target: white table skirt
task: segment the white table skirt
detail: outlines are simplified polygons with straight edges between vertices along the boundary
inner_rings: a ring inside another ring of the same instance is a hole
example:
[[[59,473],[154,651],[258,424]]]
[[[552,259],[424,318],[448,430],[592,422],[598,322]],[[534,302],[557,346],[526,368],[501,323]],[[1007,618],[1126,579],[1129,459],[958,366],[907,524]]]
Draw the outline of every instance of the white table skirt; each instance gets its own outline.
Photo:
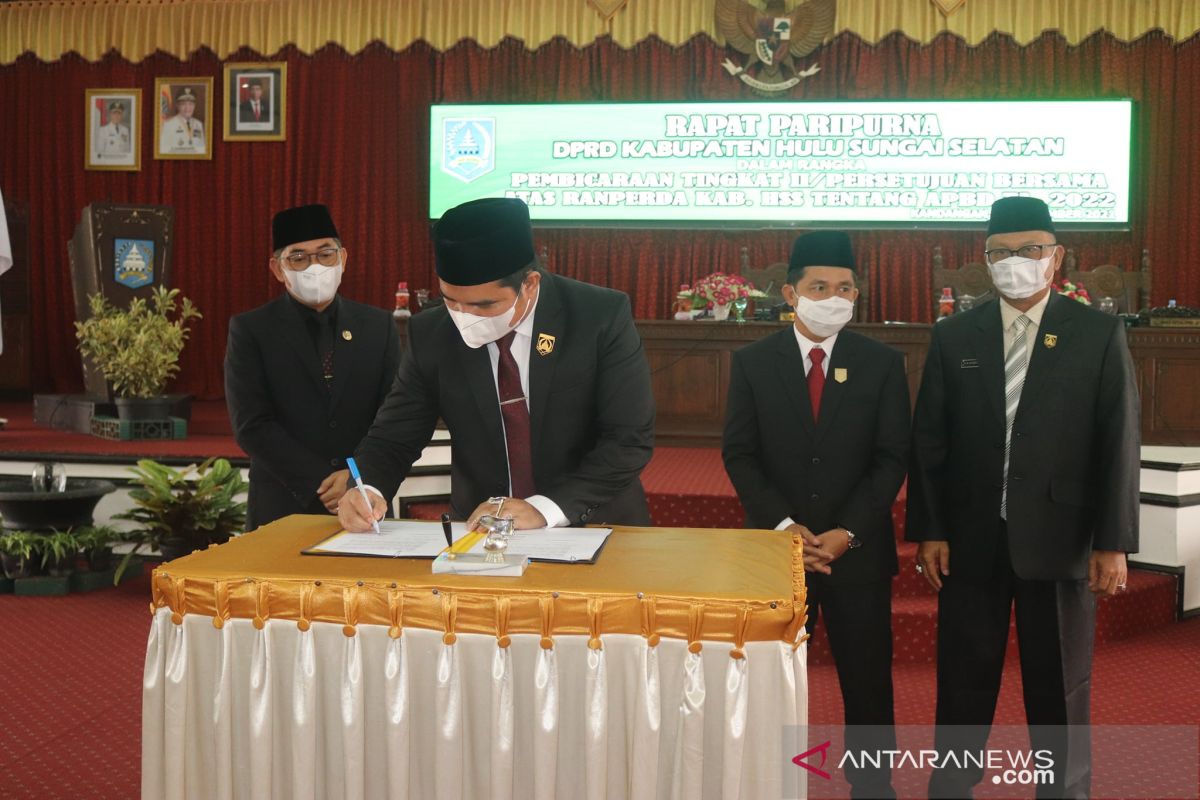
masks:
[[[624,634],[602,635],[603,649],[589,650],[587,635],[556,635],[553,649],[543,650],[536,635],[512,634],[510,648],[500,648],[494,636],[458,633],[455,644],[444,644],[442,632],[406,627],[401,638],[390,639],[387,627],[363,624],[348,638],[339,624],[315,622],[303,633],[292,620],[268,620],[260,631],[247,619],[233,618],[217,630],[211,618],[188,614],[177,626],[168,607],[155,614],[148,642],[143,691],[142,795],[145,800],[268,798],[326,800],[460,798],[779,798],[786,761],[784,727],[807,724],[806,647],[777,642],[746,642],[743,659],[730,658],[731,644],[705,642],[700,654],[690,654],[686,641],[664,638],[652,649],[642,637]]]

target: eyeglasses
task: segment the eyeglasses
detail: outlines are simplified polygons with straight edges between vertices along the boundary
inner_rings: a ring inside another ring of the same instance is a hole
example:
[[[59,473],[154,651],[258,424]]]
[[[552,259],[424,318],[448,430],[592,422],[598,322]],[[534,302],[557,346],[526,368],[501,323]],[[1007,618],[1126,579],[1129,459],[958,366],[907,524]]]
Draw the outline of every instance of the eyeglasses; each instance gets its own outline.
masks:
[[[314,254],[301,251],[297,251],[290,253],[281,259],[289,269],[298,270],[305,269],[315,261],[324,267],[332,267],[337,265],[339,259],[340,247],[327,247],[317,250]]]
[[[1054,248],[1058,244],[1029,244],[1016,249],[998,248],[985,251],[985,255],[989,264],[995,264],[1010,257],[1017,256],[1037,260],[1041,259],[1044,248]]]

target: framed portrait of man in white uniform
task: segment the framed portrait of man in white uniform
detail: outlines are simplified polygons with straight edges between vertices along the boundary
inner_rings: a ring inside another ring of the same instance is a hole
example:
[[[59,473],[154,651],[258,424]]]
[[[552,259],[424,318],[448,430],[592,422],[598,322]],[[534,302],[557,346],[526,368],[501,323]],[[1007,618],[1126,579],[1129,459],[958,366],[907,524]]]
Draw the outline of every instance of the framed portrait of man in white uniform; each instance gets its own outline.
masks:
[[[211,122],[213,117],[213,78],[161,77],[155,80],[154,116],[155,122],[155,159],[170,159],[210,160],[212,156]]]
[[[136,171],[140,170],[141,134],[140,114],[141,110],[141,90],[136,88],[120,89],[97,88],[85,90],[85,127],[86,133],[85,170],[109,170]]]

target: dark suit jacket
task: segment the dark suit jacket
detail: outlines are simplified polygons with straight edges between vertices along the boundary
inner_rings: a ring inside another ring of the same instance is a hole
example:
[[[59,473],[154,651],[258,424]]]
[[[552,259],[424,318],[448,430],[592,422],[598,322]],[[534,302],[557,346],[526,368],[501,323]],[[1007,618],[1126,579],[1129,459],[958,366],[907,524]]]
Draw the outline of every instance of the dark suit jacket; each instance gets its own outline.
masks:
[[[890,510],[904,478],[909,446],[909,397],[901,353],[847,329],[840,332],[830,356],[819,421],[814,425],[803,358],[791,326],[734,353],[723,442],[724,463],[753,528],[773,529],[788,516],[818,534],[835,527],[847,527],[863,544],[832,563],[831,584],[850,584],[895,575],[898,563]],[[847,369],[847,380],[840,384],[835,378],[838,368]]]
[[[546,355],[530,352],[529,379],[532,461],[536,490],[558,504],[571,523],[649,524],[648,509],[639,477],[653,450],[654,406],[647,363],[626,295],[543,272],[534,318],[533,345],[543,333],[554,337],[554,349]],[[356,455],[365,480],[391,498],[431,435],[439,415],[449,429],[452,442],[452,512],[462,520],[491,495],[508,495],[509,481],[501,414],[487,347],[467,348],[443,305],[415,315],[410,322],[408,347],[402,359],[398,379]]]
[[[1052,294],[1030,351],[1031,355],[1012,434],[1007,506],[1008,555],[1016,574],[1025,579],[1072,580],[1085,578],[1091,550],[1136,551],[1138,547],[1140,411],[1135,375],[1121,320]],[[979,578],[991,574],[1001,534],[1000,515],[1005,439],[1003,332],[998,300],[935,324],[915,413],[913,451],[908,496],[907,538],[914,541],[944,540],[950,543],[950,572]]]
[[[399,339],[390,312],[340,298],[334,348],[334,378],[332,391],[327,390],[313,340],[293,300],[284,294],[267,304],[231,318],[225,364],[226,398],[237,442],[251,457],[247,530],[293,513],[326,513],[315,492],[327,475],[345,467],[344,458],[352,453],[366,433],[395,376],[399,359]]]
[[[262,122],[273,121],[269,102],[265,97],[260,103],[260,119],[255,121],[253,109],[251,102],[247,100],[239,104],[239,110],[237,120],[239,122]]]

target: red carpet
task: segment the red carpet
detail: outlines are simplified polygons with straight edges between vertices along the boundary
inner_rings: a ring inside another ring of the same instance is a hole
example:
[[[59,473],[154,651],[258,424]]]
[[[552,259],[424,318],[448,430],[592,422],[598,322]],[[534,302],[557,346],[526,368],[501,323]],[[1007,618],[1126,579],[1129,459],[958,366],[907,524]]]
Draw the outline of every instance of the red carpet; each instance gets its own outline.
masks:
[[[0,793],[5,798],[123,799],[137,797],[139,791],[141,670],[149,624],[147,579],[142,578],[114,589],[58,598],[0,597],[0,626],[5,632],[0,652],[0,676],[4,676],[5,699],[0,727]],[[1200,618],[1166,626],[1137,637],[1100,645],[1095,658],[1093,699],[1094,721],[1099,724],[1197,724],[1200,710]],[[895,667],[897,720],[903,724],[929,724],[934,718],[934,672],[927,664],[899,663]],[[812,723],[831,724],[841,722],[841,702],[833,667],[819,664],[810,669]],[[1022,724],[1019,675],[1011,656],[997,715],[999,724]]]
[[[51,454],[59,456],[112,456],[133,459],[139,457],[166,458],[203,458],[218,456],[234,459],[246,459],[245,455],[233,439],[225,404],[221,402],[193,402],[187,439],[175,441],[111,441],[92,436],[46,428],[33,423],[32,402],[0,404],[0,416],[9,419],[6,428],[0,432],[0,456],[11,458],[30,453]]]

